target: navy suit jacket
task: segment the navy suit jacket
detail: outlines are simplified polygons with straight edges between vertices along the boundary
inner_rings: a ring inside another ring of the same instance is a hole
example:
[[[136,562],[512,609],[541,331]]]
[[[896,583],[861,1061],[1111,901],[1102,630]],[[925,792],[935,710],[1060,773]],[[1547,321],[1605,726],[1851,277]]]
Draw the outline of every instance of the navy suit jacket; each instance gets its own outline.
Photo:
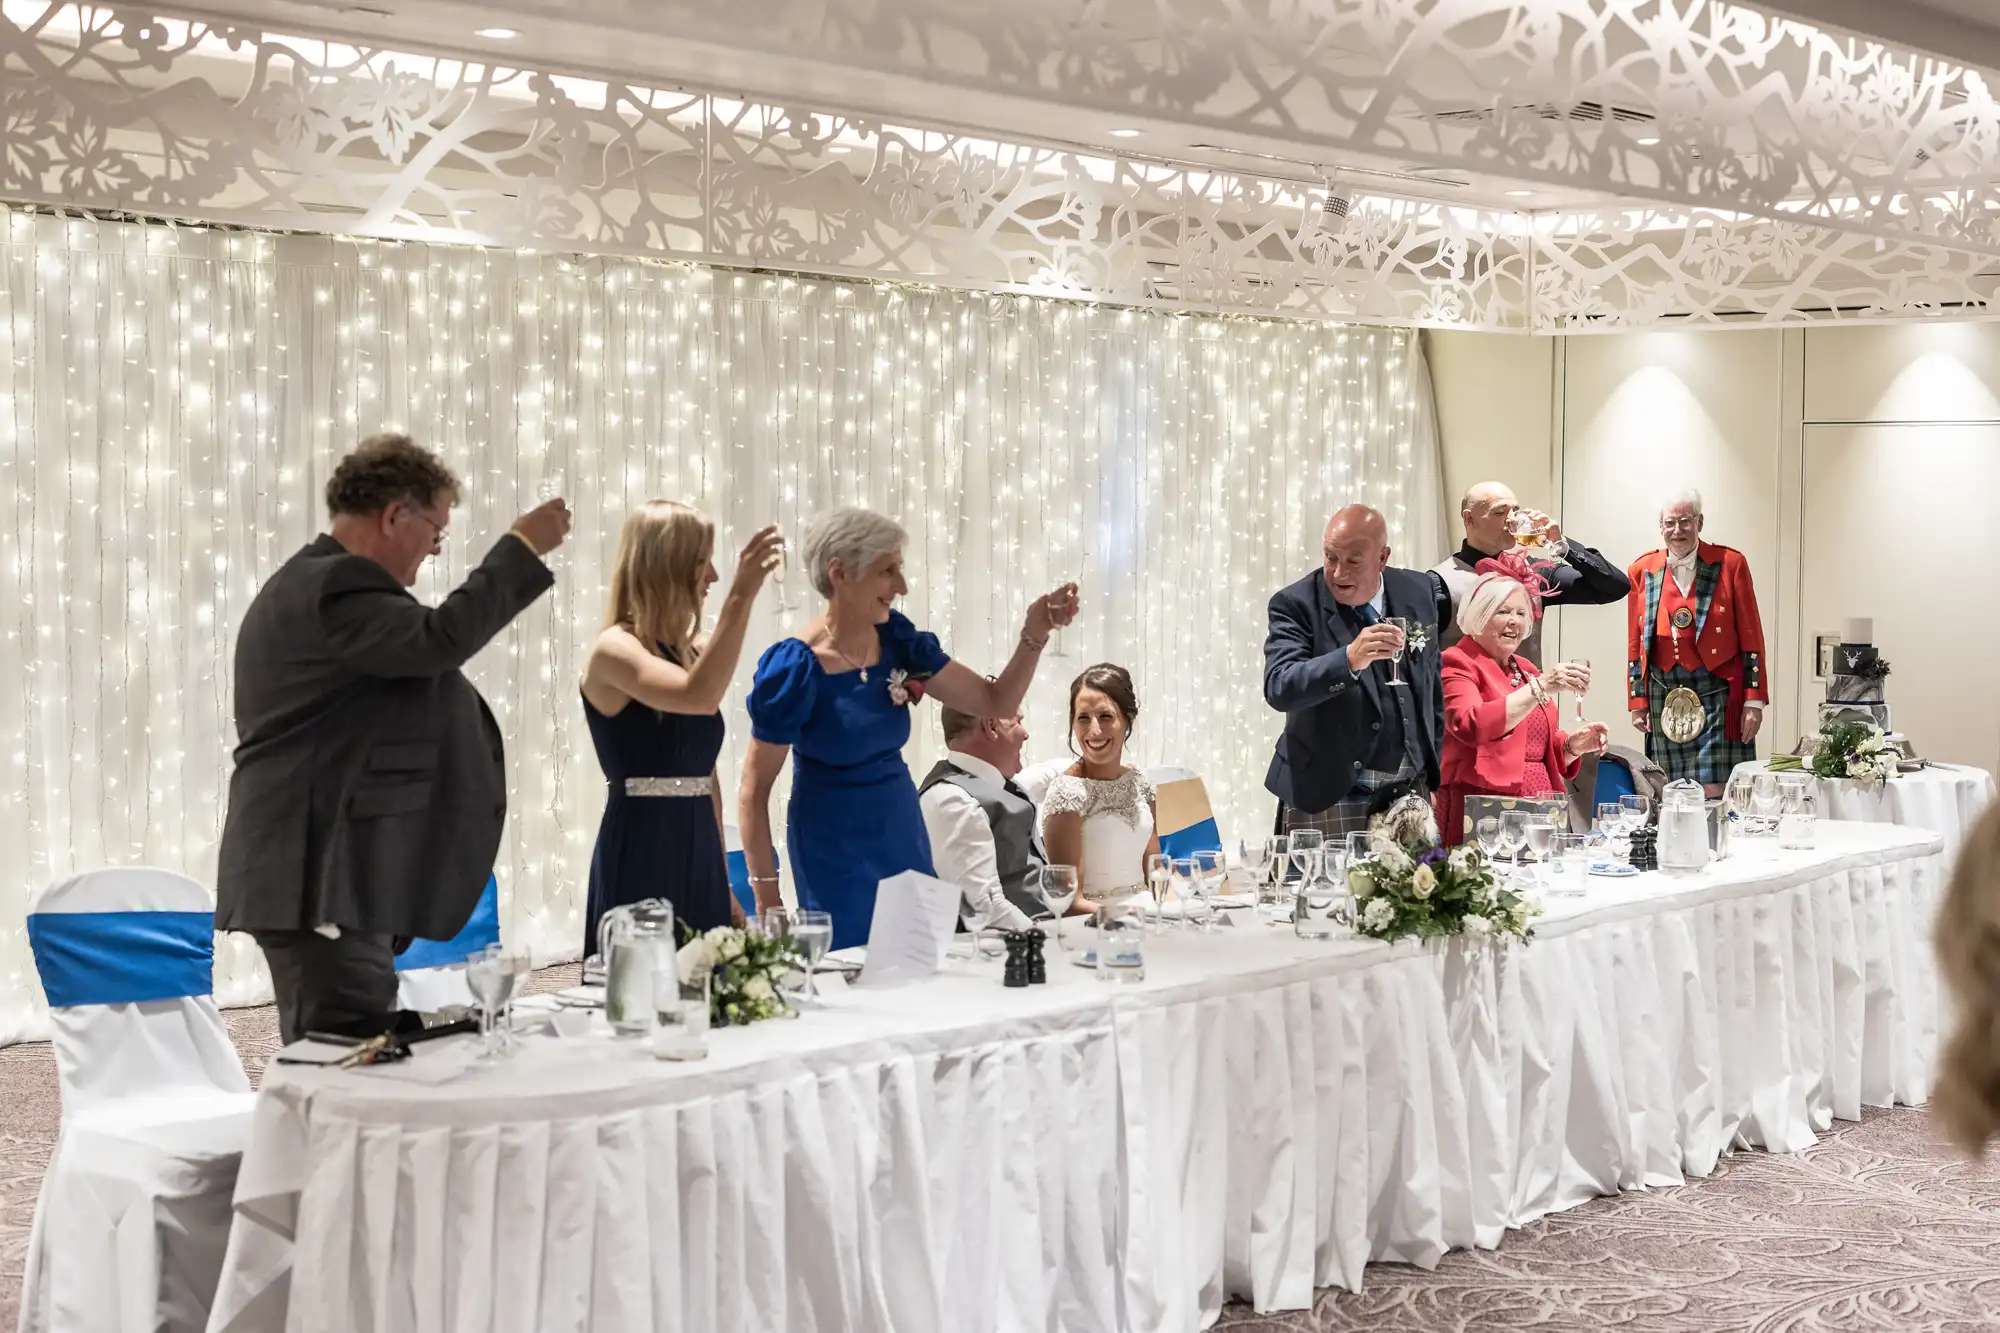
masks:
[[[1266,788],[1295,810],[1317,814],[1347,797],[1375,744],[1385,708],[1393,708],[1388,664],[1382,662],[1357,674],[1347,664],[1347,648],[1354,635],[1319,571],[1273,594],[1268,607],[1269,629],[1265,646],[1264,695],[1268,704],[1286,717],[1267,776]],[[1443,709],[1440,667],[1441,627],[1451,621],[1451,600],[1442,578],[1432,572],[1392,568],[1384,570],[1385,616],[1403,616],[1421,627],[1427,642],[1404,655],[1400,673],[1409,684],[1419,735],[1414,737],[1427,786],[1437,786]]]

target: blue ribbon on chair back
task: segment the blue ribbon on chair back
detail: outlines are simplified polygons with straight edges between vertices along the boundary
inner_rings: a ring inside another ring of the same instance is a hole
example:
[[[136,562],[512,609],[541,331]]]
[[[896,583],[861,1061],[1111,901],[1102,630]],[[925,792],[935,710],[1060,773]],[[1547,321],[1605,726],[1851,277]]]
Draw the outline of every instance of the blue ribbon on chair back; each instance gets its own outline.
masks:
[[[212,994],[213,912],[204,911],[116,911],[112,912],[32,913],[26,919],[29,941],[50,1007],[143,1002]]]
[[[1161,853],[1176,858],[1192,857],[1196,852],[1218,850],[1222,846],[1217,824],[1212,817],[1197,822],[1175,832],[1160,834],[1159,841]]]
[[[491,875],[466,924],[453,938],[447,941],[416,939],[396,958],[396,971],[404,971],[445,966],[464,963],[469,955],[500,941],[497,898],[497,878]]]

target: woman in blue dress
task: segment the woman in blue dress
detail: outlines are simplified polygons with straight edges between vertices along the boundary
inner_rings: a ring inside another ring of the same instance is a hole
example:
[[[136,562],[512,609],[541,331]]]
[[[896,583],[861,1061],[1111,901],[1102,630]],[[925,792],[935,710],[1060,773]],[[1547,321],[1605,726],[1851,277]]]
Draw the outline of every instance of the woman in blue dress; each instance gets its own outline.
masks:
[[[910,707],[926,693],[973,717],[1008,717],[1018,712],[1052,628],[1068,624],[1076,611],[1076,586],[1070,583],[1032,602],[1017,647],[999,676],[989,679],[950,659],[936,640],[893,609],[894,600],[908,591],[901,560],[907,534],[893,520],[864,509],[843,508],[820,517],[807,532],[800,562],[827,609],[798,636],[774,644],[759,661],[749,701],[753,737],[744,768],[739,821],[752,882],[760,907],[782,901],[769,818],[770,795],[788,754],[794,758],[787,844],[799,905],[831,913],[834,949],[867,943],[878,881],[909,870],[932,874],[930,850],[914,784],[901,753],[910,735]]]
[[[598,921],[612,907],[660,896],[673,903],[677,920],[702,931],[742,917],[729,887],[715,766],[725,730],[718,707],[735,673],[755,596],[782,555],[782,540],[773,526],[759,531],[744,548],[711,636],[699,634],[703,602],[718,576],[713,566],[714,524],[690,507],[657,499],[632,512],[624,524],[612,577],[607,623],[590,652],[582,684],[585,715],[609,790],[591,865],[584,942],[585,956],[597,952]]]

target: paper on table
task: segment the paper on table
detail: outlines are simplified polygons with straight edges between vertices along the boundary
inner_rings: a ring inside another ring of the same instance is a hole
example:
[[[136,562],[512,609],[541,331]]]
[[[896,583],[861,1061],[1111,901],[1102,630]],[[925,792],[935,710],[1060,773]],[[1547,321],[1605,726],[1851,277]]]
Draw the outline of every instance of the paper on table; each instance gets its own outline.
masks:
[[[866,962],[855,985],[895,985],[928,978],[939,970],[947,943],[957,924],[961,892],[955,887],[930,876],[911,871],[880,880],[871,923]]]

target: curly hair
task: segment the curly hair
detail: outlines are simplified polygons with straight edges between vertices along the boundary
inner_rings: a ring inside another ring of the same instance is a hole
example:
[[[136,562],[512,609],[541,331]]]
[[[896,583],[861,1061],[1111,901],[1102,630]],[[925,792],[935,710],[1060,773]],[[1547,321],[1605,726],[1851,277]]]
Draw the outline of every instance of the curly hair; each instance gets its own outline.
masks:
[[[400,501],[408,501],[428,510],[443,496],[455,500],[460,491],[460,483],[443,461],[403,433],[383,432],[364,439],[355,450],[339,462],[326,486],[326,501],[330,515],[373,515]]]
[[[1932,1100],[1933,1114],[1950,1140],[1971,1154],[1982,1155],[1987,1141],[2000,1130],[2000,806],[1994,806],[1970,829],[1963,843],[1936,917],[1934,943],[1942,974],[1956,1006],[1957,1025],[1943,1051]]]

